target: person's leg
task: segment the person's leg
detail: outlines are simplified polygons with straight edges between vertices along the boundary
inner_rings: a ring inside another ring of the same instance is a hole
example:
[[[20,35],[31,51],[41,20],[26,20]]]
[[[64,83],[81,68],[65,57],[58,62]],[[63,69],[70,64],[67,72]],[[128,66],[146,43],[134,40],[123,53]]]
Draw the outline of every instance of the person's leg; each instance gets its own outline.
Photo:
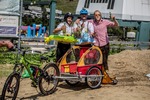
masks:
[[[65,44],[65,47],[63,52],[64,52],[63,56],[71,47],[71,44]],[[71,60],[71,55],[73,54],[69,53],[66,58],[67,63],[69,63]]]
[[[56,56],[56,63],[68,50],[69,48],[70,50],[71,45],[70,44],[66,44],[60,43],[58,42]]]
[[[106,45],[102,47],[99,48],[101,49],[103,56],[103,61],[104,69],[107,70],[108,70],[108,65],[107,60],[108,62],[109,49],[109,44]]]
[[[56,63],[61,57],[61,46],[62,48],[61,43],[58,42],[57,46],[56,55]]]
[[[106,70],[110,69],[108,67],[108,59],[110,48],[109,44],[108,43],[105,47],[105,63],[104,61]]]

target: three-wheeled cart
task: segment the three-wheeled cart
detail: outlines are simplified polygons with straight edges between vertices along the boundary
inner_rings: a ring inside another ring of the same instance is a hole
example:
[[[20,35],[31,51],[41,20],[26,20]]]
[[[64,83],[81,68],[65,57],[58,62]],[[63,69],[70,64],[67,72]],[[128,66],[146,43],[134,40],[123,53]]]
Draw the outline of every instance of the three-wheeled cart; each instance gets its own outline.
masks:
[[[118,80],[110,78],[106,71],[104,69],[103,62],[103,58],[102,53],[99,47],[95,46],[87,47],[89,46],[79,45],[74,45],[76,46],[72,46],[72,48],[67,51],[61,59],[61,60],[56,63],[58,64],[52,63],[48,64],[55,67],[55,69],[58,68],[56,71],[58,72],[54,72],[52,71],[54,74],[52,76],[54,82],[58,84],[58,81],[59,79],[67,81],[66,82],[66,83],[72,86],[73,86],[79,83],[79,82],[83,82],[87,83],[88,86],[93,89],[98,88],[101,86],[101,83],[108,84],[116,84]]]

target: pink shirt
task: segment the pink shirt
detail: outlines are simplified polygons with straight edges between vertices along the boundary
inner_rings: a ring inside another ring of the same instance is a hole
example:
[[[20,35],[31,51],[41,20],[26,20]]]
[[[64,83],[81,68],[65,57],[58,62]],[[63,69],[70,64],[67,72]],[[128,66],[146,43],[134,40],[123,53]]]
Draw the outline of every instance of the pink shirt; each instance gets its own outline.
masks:
[[[100,46],[104,46],[109,43],[107,29],[108,26],[114,26],[114,22],[112,22],[108,20],[102,19],[101,21],[97,22],[94,20],[89,20],[92,24],[93,22],[94,29],[94,33],[95,31],[96,35],[94,39],[95,41],[94,40],[94,45],[102,47]]]

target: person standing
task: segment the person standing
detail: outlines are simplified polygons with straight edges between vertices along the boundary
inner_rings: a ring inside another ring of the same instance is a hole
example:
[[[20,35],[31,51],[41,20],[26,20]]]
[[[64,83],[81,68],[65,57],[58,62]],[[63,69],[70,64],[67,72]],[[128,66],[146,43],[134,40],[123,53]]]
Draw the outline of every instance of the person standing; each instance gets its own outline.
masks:
[[[107,27],[119,26],[119,25],[116,19],[115,20],[115,16],[111,16],[112,20],[112,21],[104,19],[102,19],[102,15],[100,11],[98,10],[97,9],[94,13],[94,20],[90,20],[91,23],[93,23],[94,29],[94,34],[92,34],[94,38],[94,45],[96,46],[100,46],[98,47],[102,50],[103,58],[104,69],[107,70],[108,70],[108,66],[107,61],[108,61],[109,49],[110,49],[109,46],[109,42],[108,38]]]
[[[60,23],[57,27],[57,28],[53,30],[54,35],[55,34],[67,36],[70,36],[74,33],[73,20],[74,17],[73,17],[72,13],[69,12],[65,14],[64,17],[64,22]],[[60,60],[60,59],[68,50],[69,49],[71,48],[71,44],[70,43],[66,43],[58,42],[57,46],[56,55],[56,62]]]
[[[77,19],[74,25],[75,29],[76,34],[75,32],[76,36],[77,34],[78,33],[77,39],[78,37],[79,40],[79,44],[81,44],[87,42],[93,42],[92,34],[94,33],[94,28],[92,23],[87,20],[88,15],[88,11],[86,9],[82,9],[80,12],[80,19]]]

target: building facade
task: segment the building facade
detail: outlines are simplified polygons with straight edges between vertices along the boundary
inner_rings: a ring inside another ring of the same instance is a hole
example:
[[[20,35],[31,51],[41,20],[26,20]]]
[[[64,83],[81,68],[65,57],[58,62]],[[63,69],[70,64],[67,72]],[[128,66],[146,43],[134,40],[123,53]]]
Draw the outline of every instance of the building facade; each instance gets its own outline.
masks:
[[[82,8],[86,8],[89,11],[90,15],[91,13],[92,15],[95,10],[99,10],[101,11],[103,16],[101,17],[108,18],[109,18],[110,14],[115,15],[117,19],[127,20],[146,21],[150,21],[150,0],[79,0],[76,11],[76,14],[80,14],[79,13]]]

